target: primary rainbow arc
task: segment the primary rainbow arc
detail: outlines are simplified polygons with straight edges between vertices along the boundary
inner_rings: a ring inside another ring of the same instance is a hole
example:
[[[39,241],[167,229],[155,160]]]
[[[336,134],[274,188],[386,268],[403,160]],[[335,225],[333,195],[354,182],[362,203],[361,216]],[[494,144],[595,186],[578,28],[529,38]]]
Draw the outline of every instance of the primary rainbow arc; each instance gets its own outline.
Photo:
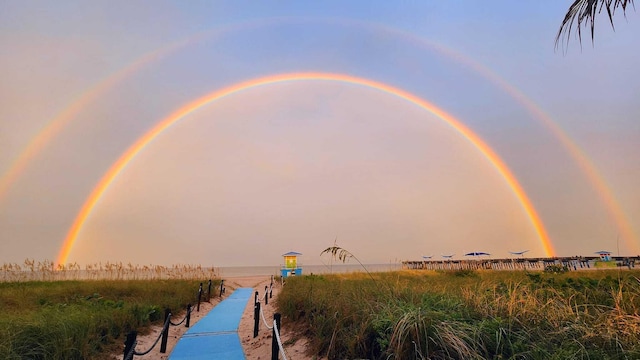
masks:
[[[137,154],[157,136],[190,113],[212,102],[236,93],[253,88],[266,85],[291,81],[332,81],[370,87],[406,100],[430,112],[446,123],[473,144],[501,175],[519,201],[535,230],[547,256],[555,256],[555,251],[541,220],[529,198],[513,174],[499,156],[492,150],[490,146],[475,133],[451,115],[434,105],[406,91],[383,83],[368,79],[344,74],[313,72],[284,74],[262,77],[235,84],[213,92],[197,99],[180,108],[159,122],[151,129],[135,141],[106,172],[87,198],[68,232],[57,258],[56,264],[65,264],[84,224],[94,208],[110,185],[118,175],[133,159]]]

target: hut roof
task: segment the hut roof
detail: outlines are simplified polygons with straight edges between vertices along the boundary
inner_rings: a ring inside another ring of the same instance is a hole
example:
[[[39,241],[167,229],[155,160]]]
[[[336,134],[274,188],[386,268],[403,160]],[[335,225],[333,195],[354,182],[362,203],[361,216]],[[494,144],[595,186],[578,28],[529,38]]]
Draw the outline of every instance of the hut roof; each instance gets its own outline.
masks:
[[[286,253],[281,256],[295,256],[302,255],[302,253],[298,253],[298,252],[291,251],[291,252]]]

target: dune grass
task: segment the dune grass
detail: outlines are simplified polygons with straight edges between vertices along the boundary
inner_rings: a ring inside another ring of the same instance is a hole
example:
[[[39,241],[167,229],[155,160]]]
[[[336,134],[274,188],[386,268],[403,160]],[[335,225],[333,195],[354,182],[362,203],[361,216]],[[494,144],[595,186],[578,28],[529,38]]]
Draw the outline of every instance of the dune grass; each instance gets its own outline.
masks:
[[[16,263],[3,263],[0,267],[0,282],[35,281],[87,280],[149,280],[172,279],[207,279],[219,277],[219,269],[212,267],[204,267],[200,265],[176,264],[169,266],[155,265],[151,264],[145,265],[117,262],[101,262],[90,264],[86,264],[82,268],[78,263],[56,264],[49,260],[38,261],[27,258],[22,264]]]
[[[168,308],[182,315],[187,304],[196,302],[200,280],[130,280],[124,281],[102,280],[97,281],[17,282],[0,282],[0,359],[106,359],[110,353],[121,351],[124,337],[130,330],[144,331],[152,324],[161,324],[164,317],[164,309]],[[215,280],[213,289],[219,288],[219,280]]]
[[[277,305],[286,321],[295,323],[311,341],[310,352],[333,359],[354,358],[385,359],[632,359],[640,356],[640,272],[607,270],[559,273],[491,271],[465,271],[405,271],[388,273],[306,276],[289,279],[278,298]]]

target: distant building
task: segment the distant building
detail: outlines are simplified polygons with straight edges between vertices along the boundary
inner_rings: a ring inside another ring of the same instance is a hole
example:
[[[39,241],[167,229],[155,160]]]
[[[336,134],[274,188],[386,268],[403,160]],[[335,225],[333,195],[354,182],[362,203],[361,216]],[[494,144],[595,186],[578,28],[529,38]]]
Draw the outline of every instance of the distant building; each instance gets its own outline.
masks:
[[[302,275],[302,270],[301,265],[298,261],[298,256],[303,255],[300,253],[292,251],[282,255],[284,258],[284,264],[281,269],[281,276],[283,277],[294,276],[298,276]]]

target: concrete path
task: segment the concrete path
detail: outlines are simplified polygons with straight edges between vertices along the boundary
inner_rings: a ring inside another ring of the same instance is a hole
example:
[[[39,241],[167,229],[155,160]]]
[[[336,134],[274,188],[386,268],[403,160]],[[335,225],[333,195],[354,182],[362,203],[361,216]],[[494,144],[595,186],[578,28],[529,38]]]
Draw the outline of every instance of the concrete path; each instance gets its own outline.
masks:
[[[254,290],[250,288],[238,288],[227,298],[214,307],[210,312],[187,331],[179,340],[170,355],[168,360],[195,359],[213,359],[246,360],[238,333],[239,324],[245,308],[248,302],[254,295]]]

